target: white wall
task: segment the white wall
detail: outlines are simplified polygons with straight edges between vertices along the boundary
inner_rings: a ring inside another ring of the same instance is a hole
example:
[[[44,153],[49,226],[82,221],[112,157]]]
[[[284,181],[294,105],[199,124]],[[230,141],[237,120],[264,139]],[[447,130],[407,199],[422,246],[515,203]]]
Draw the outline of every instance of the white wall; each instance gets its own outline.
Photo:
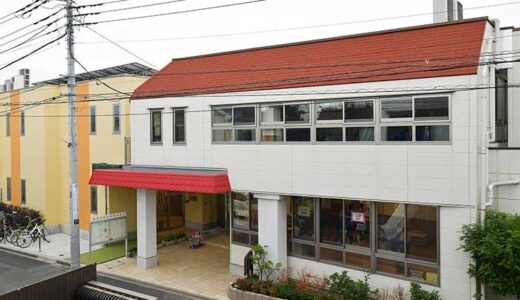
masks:
[[[132,160],[135,165],[155,165],[227,168],[232,188],[243,191],[371,199],[441,205],[470,206],[475,205],[477,140],[476,117],[476,91],[453,93],[451,98],[452,134],[452,144],[438,145],[382,144],[348,145],[278,144],[224,145],[211,143],[211,105],[231,103],[254,103],[272,101],[286,101],[311,98],[309,96],[227,97],[190,97],[132,101],[133,114]],[[150,145],[148,108],[164,108],[165,112],[171,111],[171,107],[182,107],[187,106],[187,146],[180,146],[172,144],[172,113],[163,114],[163,145]],[[342,90],[386,88],[413,86],[460,85],[476,84],[476,75],[456,77],[361,84],[335,87]],[[315,99],[327,98],[314,96]],[[334,87],[325,87],[328,91]]]
[[[492,182],[509,180],[514,179],[520,179],[520,149],[516,149],[508,148],[510,149],[492,150],[490,152],[490,181]],[[513,213],[520,213],[520,185],[515,185],[513,186],[501,186],[495,188],[495,202],[493,207],[501,211]]]

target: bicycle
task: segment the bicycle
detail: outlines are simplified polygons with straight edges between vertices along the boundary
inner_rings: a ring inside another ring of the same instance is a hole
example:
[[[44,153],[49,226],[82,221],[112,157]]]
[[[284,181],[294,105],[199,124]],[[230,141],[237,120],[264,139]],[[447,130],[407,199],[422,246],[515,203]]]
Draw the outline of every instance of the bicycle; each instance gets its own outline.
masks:
[[[47,238],[48,232],[46,228],[43,224],[37,224],[37,219],[32,219],[29,223],[25,229],[21,230],[16,240],[16,244],[21,248],[27,248],[31,243],[35,242],[39,239],[43,239],[45,242],[50,243],[50,240]],[[32,224],[34,224],[33,228],[29,230],[29,229]]]

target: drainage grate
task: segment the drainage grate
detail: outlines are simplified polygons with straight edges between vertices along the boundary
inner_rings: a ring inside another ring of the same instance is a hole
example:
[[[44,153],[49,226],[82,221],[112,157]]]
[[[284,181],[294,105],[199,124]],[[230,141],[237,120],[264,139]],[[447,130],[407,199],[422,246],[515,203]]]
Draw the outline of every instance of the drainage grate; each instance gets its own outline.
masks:
[[[159,298],[128,290],[114,286],[102,283],[95,281],[90,281],[85,285],[77,289],[75,293],[75,300],[127,300],[131,299],[136,300],[156,300]]]

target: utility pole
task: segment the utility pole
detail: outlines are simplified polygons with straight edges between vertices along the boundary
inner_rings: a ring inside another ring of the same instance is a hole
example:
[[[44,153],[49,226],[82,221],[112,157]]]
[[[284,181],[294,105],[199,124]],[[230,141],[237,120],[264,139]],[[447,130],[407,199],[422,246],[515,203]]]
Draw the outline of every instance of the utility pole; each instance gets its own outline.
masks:
[[[80,266],[79,209],[79,192],[77,166],[77,149],[76,126],[76,86],[75,77],[74,44],[74,35],[73,14],[72,10],[73,0],[66,0],[67,24],[67,53],[68,75],[68,105],[69,115],[68,119],[69,135],[68,149],[69,159],[69,198],[70,220],[70,247],[71,267],[75,268]]]

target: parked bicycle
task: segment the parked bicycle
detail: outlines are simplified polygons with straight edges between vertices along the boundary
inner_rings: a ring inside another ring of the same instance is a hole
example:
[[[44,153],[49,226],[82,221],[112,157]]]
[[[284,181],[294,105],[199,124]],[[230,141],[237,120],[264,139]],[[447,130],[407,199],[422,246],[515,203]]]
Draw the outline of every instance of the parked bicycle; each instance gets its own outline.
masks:
[[[31,243],[38,241],[39,239],[43,239],[45,242],[50,243],[50,240],[46,237],[48,236],[48,232],[46,228],[43,224],[37,224],[38,219],[31,219],[25,229],[20,230],[16,238],[16,245],[22,248],[26,248],[31,245]]]
[[[9,243],[14,245],[16,244],[16,240],[18,233],[18,231],[8,224],[7,219],[7,214],[3,212],[0,212],[1,223],[0,223],[2,227],[0,229],[0,242],[2,242],[5,238],[5,241]],[[13,217],[12,214],[11,217]]]

